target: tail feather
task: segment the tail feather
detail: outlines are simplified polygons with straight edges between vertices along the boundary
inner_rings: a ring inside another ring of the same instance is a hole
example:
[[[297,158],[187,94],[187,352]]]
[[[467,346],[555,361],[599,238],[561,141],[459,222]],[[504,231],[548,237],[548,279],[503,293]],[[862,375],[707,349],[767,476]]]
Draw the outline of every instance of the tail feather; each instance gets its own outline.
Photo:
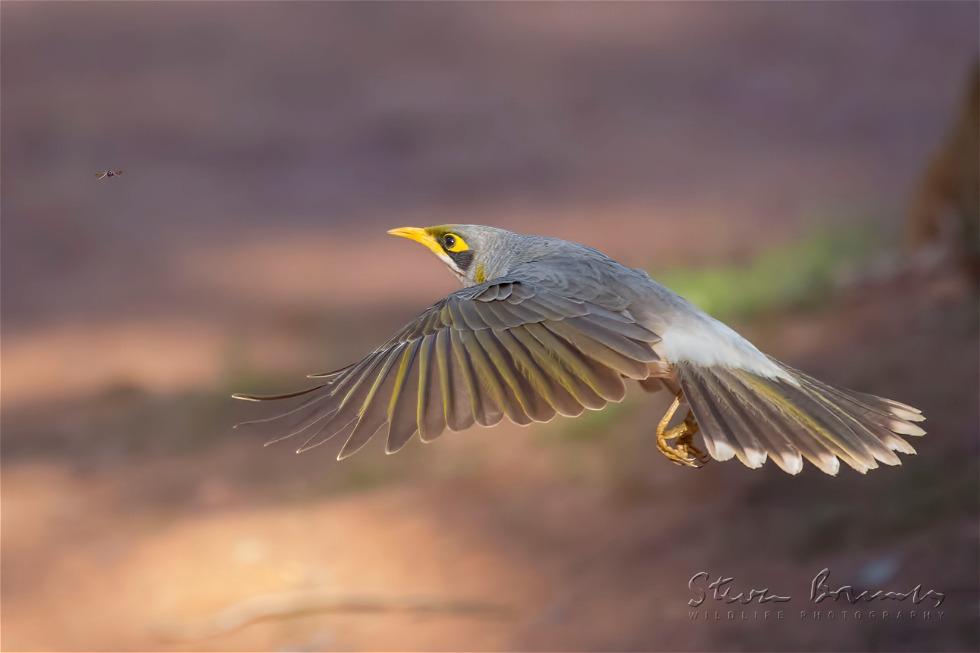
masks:
[[[902,462],[895,452],[914,455],[915,449],[900,436],[920,436],[926,432],[914,423],[924,419],[919,410],[891,400],[833,387],[774,361],[789,375],[789,380],[763,377],[741,369],[687,364],[677,365],[679,383],[699,425],[708,453],[718,461],[736,457],[748,467],[758,468],[770,457],[784,471],[795,475],[801,470],[804,457],[826,474],[836,475],[841,460],[863,474],[880,464],[897,465]]]
[[[730,428],[719,423],[713,412],[709,411],[710,401],[708,393],[700,387],[700,379],[692,375],[679,375],[678,381],[685,397],[691,406],[697,405],[699,411],[695,414],[701,433],[712,433],[711,437],[705,437],[704,442],[710,457],[720,461],[726,461],[736,456],[736,444],[729,438]],[[744,458],[744,453],[739,458]]]
[[[786,436],[781,429],[776,428],[772,422],[758,419],[746,405],[745,401],[734,390],[731,385],[718,380],[713,385],[714,390],[725,397],[726,403],[740,430],[745,431],[755,431],[759,437],[759,441],[769,454],[769,458],[785,472],[795,475],[801,471],[803,463],[800,451]]]
[[[768,439],[773,440],[777,437],[785,439],[801,458],[791,458],[791,473],[799,473],[802,469],[802,457],[829,475],[836,475],[839,469],[839,461],[833,449],[818,439],[810,437],[798,437],[794,435],[803,428],[769,401],[760,401],[756,390],[731,370],[719,370],[722,374],[722,385],[730,389],[741,402],[742,406],[755,416],[753,425],[761,431],[776,434]]]
[[[899,464],[897,459],[864,424],[847,413],[818,393],[811,393],[802,385],[797,388],[779,388],[781,395],[792,407],[801,411],[803,415],[813,420],[813,424],[808,424],[815,436],[824,438],[835,445],[837,456],[862,473],[878,467],[878,461]]]
[[[900,404],[871,395],[857,393],[830,386],[804,374],[792,371],[799,381],[815,394],[835,400],[836,404],[850,413],[880,426],[889,431],[915,436],[925,435],[925,431],[913,423],[925,420],[921,412],[916,409]]]
[[[730,398],[718,384],[716,379],[710,376],[704,375],[696,379],[681,378],[681,386],[692,405],[696,403],[703,409],[697,417],[699,425],[707,432],[714,434],[711,444],[705,439],[708,450],[714,449],[720,459],[727,459],[735,456],[745,465],[751,468],[757,468],[764,464],[768,456],[766,449],[761,445],[753,429],[748,427],[731,407]]]
[[[878,461],[890,465],[898,465],[902,462],[882,440],[887,436],[892,436],[892,431],[862,410],[849,410],[847,404],[842,402],[835,403],[818,390],[814,390],[802,385],[801,393],[810,397],[828,412],[834,415],[842,422],[857,436],[859,444]]]

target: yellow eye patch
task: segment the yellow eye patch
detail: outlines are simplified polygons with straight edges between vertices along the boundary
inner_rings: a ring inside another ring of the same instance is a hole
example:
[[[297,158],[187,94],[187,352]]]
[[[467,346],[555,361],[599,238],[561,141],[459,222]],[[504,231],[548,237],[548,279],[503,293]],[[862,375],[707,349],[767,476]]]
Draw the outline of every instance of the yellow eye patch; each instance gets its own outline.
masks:
[[[439,238],[439,240],[445,250],[449,252],[457,253],[469,250],[469,246],[462,237],[454,233],[446,233]]]

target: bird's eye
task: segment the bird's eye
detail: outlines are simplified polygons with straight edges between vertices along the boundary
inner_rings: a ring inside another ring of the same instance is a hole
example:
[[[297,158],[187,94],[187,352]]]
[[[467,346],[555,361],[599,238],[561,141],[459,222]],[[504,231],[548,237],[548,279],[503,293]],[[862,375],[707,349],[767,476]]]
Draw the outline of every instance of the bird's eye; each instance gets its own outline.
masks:
[[[449,253],[460,253],[469,250],[469,247],[465,240],[457,234],[451,233],[447,233],[441,237],[440,241],[445,251]]]

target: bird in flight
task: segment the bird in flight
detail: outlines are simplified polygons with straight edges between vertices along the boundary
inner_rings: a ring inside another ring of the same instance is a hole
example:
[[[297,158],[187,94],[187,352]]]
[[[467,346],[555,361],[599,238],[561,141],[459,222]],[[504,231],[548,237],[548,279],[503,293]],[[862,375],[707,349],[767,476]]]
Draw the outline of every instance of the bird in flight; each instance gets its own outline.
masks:
[[[98,180],[100,180],[116,176],[119,176],[123,174],[123,170],[111,170],[98,171],[94,174]]]
[[[423,228],[403,227],[387,232],[420,243],[433,252],[465,286],[430,307],[358,362],[332,372],[309,375],[319,381],[314,387],[279,395],[235,394],[235,399],[269,401],[301,398],[297,406],[276,416],[243,424],[272,424],[280,429],[275,441],[302,436],[301,453],[340,435],[344,442],[337,459],[352,455],[384,428],[388,454],[399,450],[417,433],[427,443],[445,432],[498,424],[504,417],[520,425],[551,420],[555,415],[574,416],[623,400],[630,379],[650,392],[667,390],[673,399],[655,430],[659,452],[676,464],[698,468],[710,458],[723,462],[734,457],[750,468],[759,468],[769,459],[785,472],[799,474],[805,459],[827,474],[836,475],[842,461],[862,474],[883,464],[900,465],[897,453],[914,454],[915,450],[902,436],[924,436],[921,411],[903,403],[828,385],[764,354],[742,336],[637,269],[629,268],[592,248],[554,238],[526,235],[480,225],[446,225]],[[671,427],[671,422],[682,406],[686,416]],[[706,452],[695,446],[694,436],[699,434]]]

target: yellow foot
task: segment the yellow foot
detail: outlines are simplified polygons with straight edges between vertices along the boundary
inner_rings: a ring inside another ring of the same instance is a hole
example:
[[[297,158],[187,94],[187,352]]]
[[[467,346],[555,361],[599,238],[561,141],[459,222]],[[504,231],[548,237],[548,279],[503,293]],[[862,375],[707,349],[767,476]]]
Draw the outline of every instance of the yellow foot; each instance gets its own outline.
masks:
[[[681,394],[678,394],[660,422],[657,429],[657,447],[663,455],[676,464],[696,468],[702,467],[709,459],[706,454],[693,445],[692,440],[699,428],[692,413],[688,411],[687,415],[682,423],[668,430],[667,426],[679,406]],[[671,440],[676,441],[671,444]]]
[[[687,425],[689,418],[693,426],[693,430],[688,430],[682,435],[678,437],[675,443],[675,449],[681,449],[687,460],[683,464],[697,468],[699,468],[706,464],[711,458],[693,444],[693,435],[697,432],[698,428],[697,423],[693,420],[693,416],[689,413],[683,426]],[[688,461],[694,460],[693,464]]]

